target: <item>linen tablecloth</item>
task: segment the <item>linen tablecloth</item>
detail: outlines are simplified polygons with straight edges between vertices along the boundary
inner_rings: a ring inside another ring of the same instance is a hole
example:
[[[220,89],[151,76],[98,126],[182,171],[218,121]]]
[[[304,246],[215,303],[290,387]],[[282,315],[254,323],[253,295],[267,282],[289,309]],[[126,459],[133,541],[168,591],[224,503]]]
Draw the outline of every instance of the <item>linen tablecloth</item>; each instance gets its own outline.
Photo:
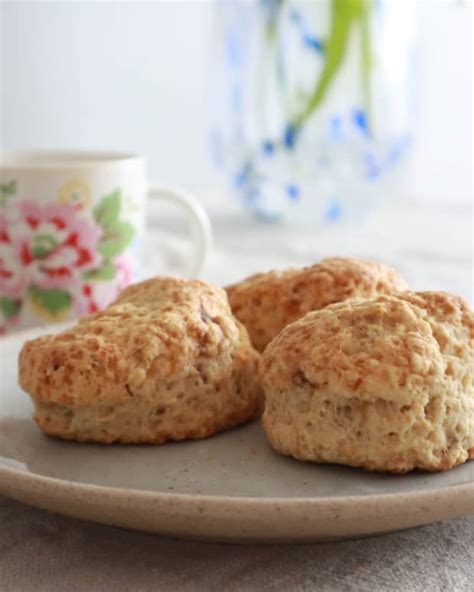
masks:
[[[465,518],[372,538],[334,543],[289,546],[225,545],[181,541],[79,521],[29,507],[0,497],[0,592],[67,592],[230,591],[340,591],[467,592],[474,588],[474,518]],[[203,272],[203,278],[219,284],[232,282],[247,274],[266,269],[307,264],[328,255],[348,255],[377,258],[393,265],[401,271],[414,289],[442,289],[460,294],[472,302],[472,219],[470,210],[435,207],[430,208],[392,202],[378,209],[364,225],[321,229],[262,224],[248,219],[228,203],[210,200],[208,204],[215,235],[213,251]],[[153,230],[147,237],[148,252],[153,254],[146,272],[180,273],[190,245],[185,237],[174,233],[182,227],[173,213],[160,211],[153,216]]]
[[[56,515],[5,500],[0,500],[0,591],[5,592],[238,592],[310,592],[386,592],[471,592],[474,579],[474,519],[455,520],[373,538],[327,544],[262,546],[252,545],[222,545],[181,541],[89,523]]]

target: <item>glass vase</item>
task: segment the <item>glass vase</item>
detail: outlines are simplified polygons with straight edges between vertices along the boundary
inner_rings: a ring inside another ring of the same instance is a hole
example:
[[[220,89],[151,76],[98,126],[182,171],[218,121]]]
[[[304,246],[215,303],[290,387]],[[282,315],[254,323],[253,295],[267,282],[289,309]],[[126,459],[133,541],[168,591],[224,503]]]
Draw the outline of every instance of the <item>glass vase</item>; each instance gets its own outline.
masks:
[[[317,1],[261,0],[257,2],[225,1],[216,4],[216,39],[213,88],[211,145],[215,160],[227,173],[233,193],[251,212],[266,220],[288,218],[323,224],[330,224],[363,216],[375,201],[383,195],[410,144],[412,109],[412,59],[414,24],[414,3],[388,0],[321,0]]]

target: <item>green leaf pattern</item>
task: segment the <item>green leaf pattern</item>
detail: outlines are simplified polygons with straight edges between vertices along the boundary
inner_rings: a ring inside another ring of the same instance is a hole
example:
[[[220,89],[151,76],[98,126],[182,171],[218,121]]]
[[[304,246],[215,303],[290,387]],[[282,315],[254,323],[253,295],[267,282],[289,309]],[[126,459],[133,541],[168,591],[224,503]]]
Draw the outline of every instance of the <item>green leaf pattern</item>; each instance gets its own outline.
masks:
[[[120,192],[118,190],[108,195],[104,196],[94,209],[93,214],[96,221],[99,225],[106,228],[113,224],[118,220],[121,207],[121,199]]]
[[[135,235],[134,227],[129,223],[120,219],[122,199],[121,192],[118,189],[110,194],[104,196],[95,208],[93,213],[96,221],[103,229],[103,234],[98,244],[97,248],[103,259],[103,263],[100,269],[88,273],[88,279],[92,279],[95,281],[109,281],[115,277],[115,267],[112,262],[113,258],[123,252],[131,243]]]
[[[52,316],[58,316],[63,312],[71,307],[72,301],[72,296],[68,291],[60,289],[43,289],[33,285],[28,289],[28,294],[32,301],[40,308],[47,312]]]
[[[106,229],[106,233],[99,243],[98,246],[98,250],[107,261],[119,254],[131,243],[134,235],[134,230],[130,223],[117,221],[114,225]]]
[[[2,296],[0,298],[0,310],[3,314],[3,315],[7,320],[12,318],[16,316],[19,312],[21,308],[21,300],[9,298]]]
[[[12,180],[4,183],[0,183],[0,207],[5,207],[9,199],[16,194],[16,180]]]
[[[90,271],[86,272],[84,275],[84,279],[88,281],[110,281],[116,278],[116,269],[114,265],[110,261],[106,261],[100,268]]]

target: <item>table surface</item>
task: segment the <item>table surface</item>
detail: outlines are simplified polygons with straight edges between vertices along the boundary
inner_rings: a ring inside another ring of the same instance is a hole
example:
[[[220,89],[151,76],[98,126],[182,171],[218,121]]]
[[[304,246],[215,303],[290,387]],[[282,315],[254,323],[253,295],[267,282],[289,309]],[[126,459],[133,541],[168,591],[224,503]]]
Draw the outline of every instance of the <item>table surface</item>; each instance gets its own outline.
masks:
[[[368,539],[322,544],[290,546],[221,545],[181,541],[84,522],[59,516],[0,497],[0,592],[99,592],[195,591],[308,591],[438,591],[461,592],[471,590],[474,579],[474,518],[465,518]],[[304,265],[329,255],[351,255],[382,260],[398,268],[414,289],[445,290],[460,294],[473,303],[472,235],[472,213],[468,208],[428,207],[392,201],[377,209],[364,223],[343,227],[293,227],[283,224],[265,224],[249,219],[231,204],[210,197],[205,202],[213,223],[214,247],[202,274],[203,279],[224,285],[256,271]],[[190,246],[175,212],[162,209],[151,214],[153,229],[147,236],[147,249],[155,255],[148,264],[147,273],[179,273],[184,269]]]

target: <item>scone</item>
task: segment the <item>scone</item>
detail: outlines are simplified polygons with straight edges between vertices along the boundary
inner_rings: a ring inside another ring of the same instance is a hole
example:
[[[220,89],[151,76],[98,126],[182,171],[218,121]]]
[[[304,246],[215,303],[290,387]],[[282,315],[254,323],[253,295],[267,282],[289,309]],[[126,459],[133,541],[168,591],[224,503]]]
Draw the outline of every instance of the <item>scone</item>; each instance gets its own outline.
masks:
[[[474,315],[468,304],[458,297],[436,292],[403,292],[367,300],[355,299],[329,306],[288,326],[267,347],[261,359],[260,372],[266,398],[263,425],[271,444],[278,452],[304,460],[350,465],[376,471],[403,473],[416,468],[429,471],[447,470],[474,457]]]
[[[27,342],[19,355],[19,381],[22,388],[30,394],[35,405],[35,420],[42,430],[51,435],[74,440],[108,443],[161,443],[166,441],[206,437],[251,419],[261,412],[262,398],[257,376],[259,355],[251,346],[246,330],[232,315],[224,290],[202,282],[165,278],[156,278],[126,288],[116,302],[104,310],[84,318],[73,328],[55,336],[46,336]]]
[[[326,259],[310,267],[256,274],[239,283],[226,288],[233,313],[246,327],[255,348],[260,351],[288,324],[295,321],[311,311],[319,310],[330,304],[356,297],[371,297],[406,289],[406,283],[395,270],[381,263],[356,259],[335,257]]]

